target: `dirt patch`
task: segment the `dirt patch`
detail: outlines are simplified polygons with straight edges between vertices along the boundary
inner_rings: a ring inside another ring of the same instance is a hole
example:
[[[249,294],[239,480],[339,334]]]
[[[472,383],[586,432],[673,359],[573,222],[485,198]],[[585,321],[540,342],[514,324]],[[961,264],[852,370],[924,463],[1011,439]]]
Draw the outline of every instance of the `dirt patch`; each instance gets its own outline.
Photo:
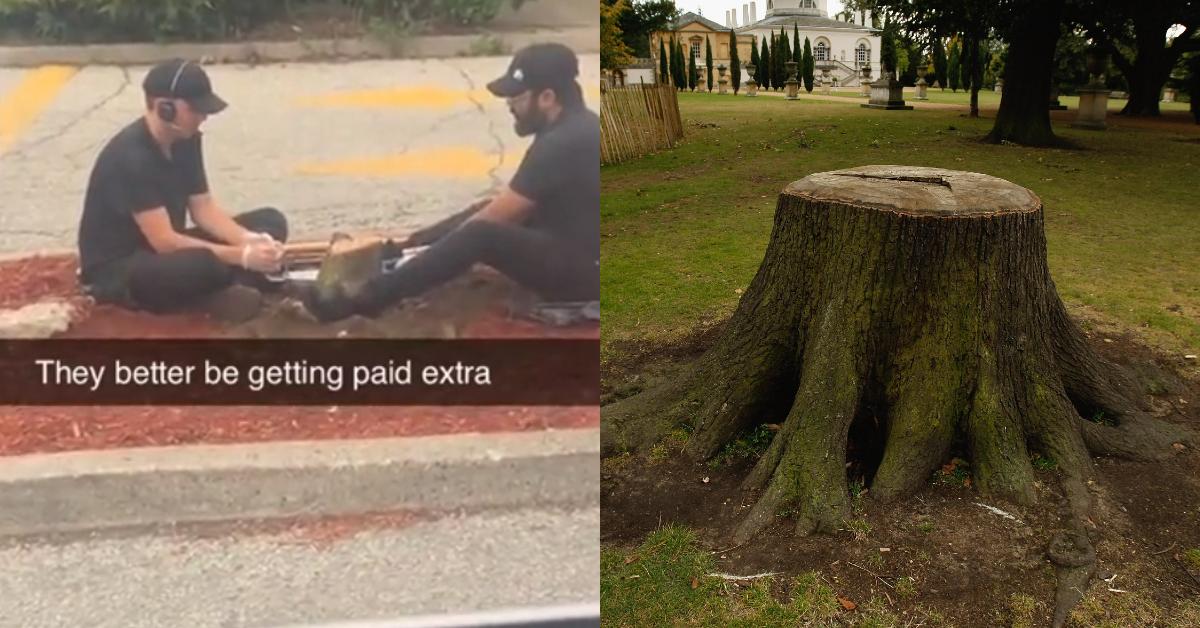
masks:
[[[209,407],[30,407],[0,406],[0,455],[123,447],[408,436],[596,427],[600,422],[596,406],[582,407],[261,407],[239,406]],[[49,299],[72,300],[80,305],[78,318],[62,338],[313,338],[330,337],[445,338],[599,338],[599,327],[593,324],[554,328],[512,316],[527,296],[494,272],[478,272],[394,309],[378,319],[353,318],[336,325],[322,325],[305,316],[293,301],[274,294],[262,316],[244,325],[223,326],[201,314],[156,316],[107,305],[95,305],[77,291],[74,257],[45,257],[0,262],[0,306],[8,308]]]
[[[867,494],[855,500],[854,515],[837,534],[797,537],[790,514],[784,512],[768,530],[743,546],[733,547],[733,531],[758,498],[739,487],[753,464],[749,461],[714,466],[685,459],[678,438],[646,456],[626,454],[604,459],[601,473],[602,545],[634,547],[651,532],[667,524],[681,524],[696,530],[702,545],[714,553],[720,571],[733,574],[782,572],[779,582],[811,570],[821,572],[843,596],[860,603],[873,598],[886,601],[897,616],[915,618],[933,610],[950,626],[1010,625],[1015,595],[1032,597],[1034,625],[1049,625],[1056,578],[1045,553],[1051,534],[1059,528],[1061,498],[1052,467],[1038,469],[1037,504],[1028,508],[984,498],[956,474],[939,472],[925,489],[899,504],[879,504]],[[1100,577],[1117,576],[1111,588],[1132,591],[1168,610],[1200,594],[1200,584],[1184,569],[1183,551],[1200,546],[1200,452],[1185,450],[1158,464],[1096,458],[1093,492],[1100,521],[1094,531]],[[1104,358],[1127,369],[1146,391],[1145,406],[1164,419],[1200,428],[1200,385],[1180,371],[1182,358],[1160,355],[1122,335],[1092,333],[1092,343]],[[628,346],[637,359],[618,354],[606,363],[604,388],[609,394],[655,368],[669,369],[700,354],[715,336],[710,329],[673,346]],[[901,578],[911,578],[915,593],[897,590]],[[645,358],[661,360],[659,364],[639,370],[634,364]],[[983,506],[997,507],[1016,519],[1010,519]]]

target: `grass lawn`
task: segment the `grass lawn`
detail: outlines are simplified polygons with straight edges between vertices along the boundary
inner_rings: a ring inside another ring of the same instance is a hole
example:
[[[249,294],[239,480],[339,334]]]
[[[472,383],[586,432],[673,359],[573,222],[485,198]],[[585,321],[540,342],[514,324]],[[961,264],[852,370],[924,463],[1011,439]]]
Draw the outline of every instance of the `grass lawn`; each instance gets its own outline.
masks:
[[[962,90],[956,91],[927,88],[928,102],[934,103],[953,104],[967,106],[970,101],[970,93]],[[981,90],[979,94],[979,104],[982,109],[995,109],[999,107],[1001,95],[991,90]],[[1189,111],[1190,103],[1182,102],[1171,102],[1169,103],[1160,103],[1160,110],[1165,111],[1177,111],[1184,112]],[[844,97],[865,101],[857,89],[850,90],[831,91],[830,96]],[[1061,95],[1059,101],[1073,111],[1078,107],[1078,96]],[[1128,101],[1123,99],[1110,99],[1107,107],[1111,111],[1120,111]],[[916,89],[905,87],[904,92],[904,98],[908,101],[915,101]],[[819,94],[815,88],[813,94]]]
[[[970,119],[956,110],[875,111],[849,103],[683,94],[679,97],[687,136],[677,148],[602,169],[602,286],[605,312],[602,333],[604,356],[612,356],[615,341],[671,341],[705,322],[726,319],[756,271],[768,242],[777,195],[787,184],[814,172],[871,164],[919,165],[976,171],[1007,179],[1035,191],[1045,202],[1049,265],[1060,295],[1074,312],[1136,334],[1145,341],[1170,352],[1200,353],[1200,202],[1195,175],[1200,169],[1200,128],[1188,125],[1152,130],[1115,125],[1102,132],[1076,130],[1059,123],[1055,132],[1079,144],[1080,150],[1038,149],[978,142],[991,126],[991,119]]]

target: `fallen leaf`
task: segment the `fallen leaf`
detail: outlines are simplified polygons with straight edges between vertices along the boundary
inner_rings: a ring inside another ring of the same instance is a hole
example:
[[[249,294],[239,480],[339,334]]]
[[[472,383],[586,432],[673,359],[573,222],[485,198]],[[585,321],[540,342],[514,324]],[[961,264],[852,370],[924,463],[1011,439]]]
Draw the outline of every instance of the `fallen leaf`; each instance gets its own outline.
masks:
[[[857,606],[854,602],[847,598],[846,598],[837,595],[837,599],[844,609],[850,611],[855,610]]]
[[[638,556],[632,554],[624,560],[624,564],[628,565],[638,560]]]
[[[765,426],[769,431],[776,432],[780,430],[781,429],[781,425],[777,424],[766,424]]]
[[[889,552],[892,550],[888,547],[882,547],[878,549],[881,552]]]
[[[972,484],[971,478],[967,477],[969,478],[964,478],[964,486],[968,488],[970,488]]]
[[[699,585],[699,581],[697,577],[693,577],[691,581],[691,588],[693,589],[697,589]]]
[[[944,474],[952,474],[956,466],[952,463],[943,465],[942,470]]]

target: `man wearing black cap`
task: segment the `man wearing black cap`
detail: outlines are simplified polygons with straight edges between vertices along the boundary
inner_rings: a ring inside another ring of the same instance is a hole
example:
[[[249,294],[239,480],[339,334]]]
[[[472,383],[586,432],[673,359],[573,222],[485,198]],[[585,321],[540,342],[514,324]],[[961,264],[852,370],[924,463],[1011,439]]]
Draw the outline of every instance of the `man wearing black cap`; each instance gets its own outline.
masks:
[[[153,67],[143,80],[146,113],[117,134],[100,152],[89,179],[79,231],[80,277],[85,289],[99,300],[160,313],[202,305],[221,317],[238,320],[254,315],[261,302],[261,295],[252,285],[264,285],[262,274],[278,270],[287,233],[286,218],[271,207],[232,217],[216,202],[207,185],[199,128],[206,118],[223,110],[228,105],[214,93],[205,70],[191,61],[173,60]],[[196,228],[185,229],[189,214]]]
[[[573,51],[559,44],[536,44],[517,52],[505,74],[487,85],[492,94],[505,99],[515,120],[516,134],[536,137],[510,183],[493,198],[410,237],[402,247],[429,245],[428,249],[387,274],[375,278],[358,294],[319,298],[313,293],[306,296],[306,306],[321,320],[334,320],[357,313],[374,313],[403,298],[416,296],[467,271],[475,263],[487,264],[550,301],[593,301],[599,299],[599,260],[600,128],[598,115],[586,108],[578,82],[578,61]]]

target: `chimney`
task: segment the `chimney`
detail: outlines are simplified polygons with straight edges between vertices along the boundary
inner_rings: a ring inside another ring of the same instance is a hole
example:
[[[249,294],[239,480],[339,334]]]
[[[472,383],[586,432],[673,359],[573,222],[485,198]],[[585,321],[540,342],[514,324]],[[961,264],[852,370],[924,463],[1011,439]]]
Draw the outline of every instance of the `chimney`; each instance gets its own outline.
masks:
[[[752,24],[757,22],[756,9],[756,2],[750,2],[750,23]]]
[[[730,11],[726,10],[725,15],[725,22],[724,26],[728,28],[729,26],[730,28],[729,12]]]
[[[749,4],[743,4],[743,20],[746,25],[750,25],[749,10]]]
[[[737,28],[738,25],[736,8],[731,10],[732,28]]]

